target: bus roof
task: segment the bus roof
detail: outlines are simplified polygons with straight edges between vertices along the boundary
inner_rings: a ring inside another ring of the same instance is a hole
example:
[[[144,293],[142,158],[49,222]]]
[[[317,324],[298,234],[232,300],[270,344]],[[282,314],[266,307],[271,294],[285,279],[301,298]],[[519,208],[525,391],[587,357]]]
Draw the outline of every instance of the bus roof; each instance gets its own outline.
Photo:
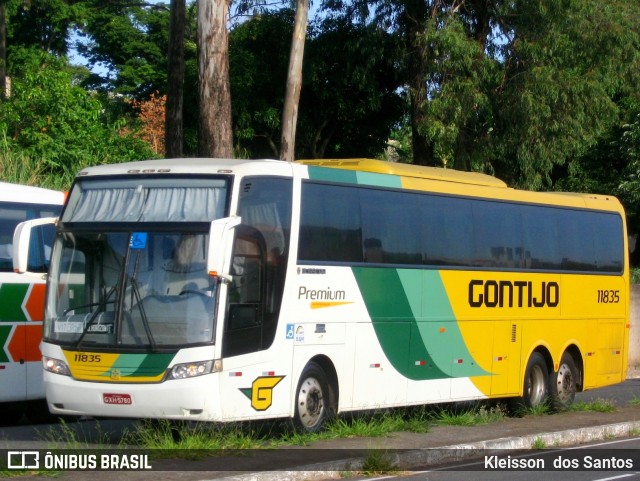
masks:
[[[135,174],[218,174],[244,173],[251,171],[256,172],[260,166],[264,170],[265,163],[269,163],[268,172],[277,175],[291,175],[292,169],[290,163],[278,160],[264,159],[258,160],[215,158],[173,158],[169,159],[155,159],[113,164],[108,164],[83,168],[76,177],[83,177],[99,175],[103,176]]]
[[[16,202],[36,204],[43,204],[62,205],[64,202],[64,192],[37,187],[11,183],[4,182],[0,182],[0,202]]]
[[[181,158],[177,159],[157,159],[87,167],[78,172],[78,177],[111,176],[134,174],[201,174],[205,175],[220,174],[259,175],[267,173],[271,175],[294,176],[296,168],[317,167],[346,171],[361,172],[394,176],[403,179],[402,186],[409,189],[485,197],[496,199],[596,209],[623,211],[619,202],[614,196],[577,193],[537,192],[509,188],[505,182],[486,174],[360,158],[350,159],[320,159],[298,160],[292,163],[279,160],[267,159],[252,160],[244,159]]]
[[[492,176],[480,173],[460,171],[449,169],[391,162],[371,159],[320,159],[318,160],[302,160],[296,161],[302,164],[316,166],[329,167],[350,170],[396,175],[404,177],[410,177],[467,184],[507,188],[506,183]]]

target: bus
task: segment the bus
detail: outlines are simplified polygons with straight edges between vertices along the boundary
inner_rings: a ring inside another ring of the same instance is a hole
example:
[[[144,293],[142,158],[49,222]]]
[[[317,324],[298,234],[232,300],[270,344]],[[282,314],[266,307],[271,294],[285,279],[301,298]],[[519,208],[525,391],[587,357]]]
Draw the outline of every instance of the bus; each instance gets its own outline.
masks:
[[[43,227],[24,247],[29,256],[28,268],[32,275],[26,276],[15,273],[13,267],[13,241],[15,229],[21,222],[45,217],[57,217],[61,211],[65,195],[61,192],[29,186],[0,182],[0,403],[16,403],[16,407],[27,408],[32,406],[24,401],[45,400],[40,348],[44,312],[45,282],[55,231],[52,226]],[[40,407],[46,415],[48,409]]]
[[[577,392],[626,380],[629,330],[629,270],[624,209],[616,198],[604,195],[519,191],[488,175],[364,159],[285,162],[272,160],[164,159],[85,168],[77,175],[58,223],[48,283],[42,351],[47,402],[53,414],[226,422],[289,417],[301,430],[318,431],[332,415],[352,411],[459,401],[510,398],[525,406],[569,406]]]

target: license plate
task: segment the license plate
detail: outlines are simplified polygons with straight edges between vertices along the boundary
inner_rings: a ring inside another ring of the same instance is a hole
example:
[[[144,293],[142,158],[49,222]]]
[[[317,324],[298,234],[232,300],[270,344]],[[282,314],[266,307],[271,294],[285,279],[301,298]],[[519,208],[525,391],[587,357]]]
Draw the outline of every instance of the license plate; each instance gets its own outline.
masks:
[[[125,394],[103,393],[103,401],[105,404],[126,405],[132,405],[132,400],[131,395]]]

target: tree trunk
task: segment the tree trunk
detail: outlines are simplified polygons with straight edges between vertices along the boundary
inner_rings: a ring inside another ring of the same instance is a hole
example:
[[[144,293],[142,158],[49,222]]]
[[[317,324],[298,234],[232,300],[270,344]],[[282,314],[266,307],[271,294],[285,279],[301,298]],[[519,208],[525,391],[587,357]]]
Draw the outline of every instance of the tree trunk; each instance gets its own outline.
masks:
[[[6,43],[7,39],[6,32],[6,0],[0,0],[0,100],[4,100],[6,98],[7,90],[7,76],[6,53]]]
[[[405,15],[407,40],[409,52],[409,85],[410,107],[410,120],[411,126],[413,159],[415,164],[424,165],[435,165],[433,144],[420,130],[420,126],[425,124],[424,104],[428,101],[426,94],[427,62],[428,48],[421,39],[424,34],[426,22],[429,14],[428,3],[423,0],[409,0],[406,5]]]
[[[177,158],[183,156],[183,91],[185,66],[184,61],[184,42],[186,7],[186,0],[171,0],[169,34],[168,63],[168,76],[165,130],[165,154],[167,158]]]
[[[228,40],[227,24],[229,5],[229,0],[199,0],[198,7],[198,46],[199,50],[198,63],[200,128],[199,135],[199,154],[204,157],[232,158],[233,154],[233,141],[231,115],[231,103],[229,73]]]
[[[309,0],[297,0],[296,13],[292,39],[285,97],[282,118],[282,130],[280,152],[280,159],[290,162],[294,160],[295,154],[295,138],[299,103],[302,80],[302,69],[304,49],[306,34],[309,4]]]

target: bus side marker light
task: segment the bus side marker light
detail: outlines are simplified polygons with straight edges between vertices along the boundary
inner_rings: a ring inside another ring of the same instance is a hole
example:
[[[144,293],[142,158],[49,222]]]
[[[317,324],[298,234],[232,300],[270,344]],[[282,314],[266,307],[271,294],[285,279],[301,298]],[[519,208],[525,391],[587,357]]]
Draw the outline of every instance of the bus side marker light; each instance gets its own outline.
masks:
[[[373,363],[375,364],[370,364],[369,368],[379,368],[381,367],[380,363]]]
[[[229,375],[231,377],[240,377],[242,376],[242,372],[230,372]]]
[[[441,327],[439,330],[440,333],[443,333],[447,330],[443,327]]]
[[[419,360],[415,362],[415,365],[418,366],[422,366],[426,365],[426,361],[424,360]]]

